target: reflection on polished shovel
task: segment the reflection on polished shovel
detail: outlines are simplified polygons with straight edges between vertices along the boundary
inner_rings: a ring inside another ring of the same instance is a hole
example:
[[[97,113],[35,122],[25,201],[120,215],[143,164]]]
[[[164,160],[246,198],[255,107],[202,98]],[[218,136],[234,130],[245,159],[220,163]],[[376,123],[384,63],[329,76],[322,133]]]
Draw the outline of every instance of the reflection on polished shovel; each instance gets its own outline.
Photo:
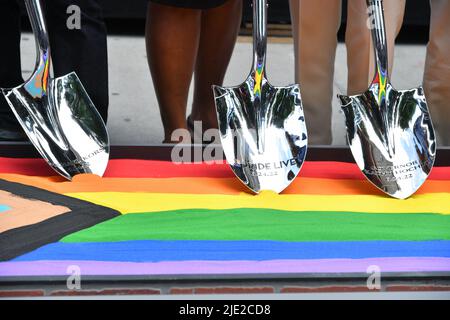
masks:
[[[254,53],[253,68],[247,80],[239,86],[230,88],[224,88],[217,86],[213,86],[222,145],[227,160],[237,177],[254,192],[258,193],[263,190],[270,190],[278,193],[285,189],[294,179],[299,172],[306,156],[307,146],[307,134],[299,87],[295,85],[287,87],[274,87],[269,84],[265,73],[267,38],[266,32],[267,18],[267,5],[266,0],[253,0],[254,36]]]
[[[105,125],[103,121],[75,73],[70,74],[54,79],[50,77],[51,61],[49,41],[40,0],[25,0],[28,13],[35,37],[37,50],[37,58],[36,67],[31,77],[22,85],[12,89],[2,89],[3,93],[11,108],[30,140],[42,156],[56,172],[69,179],[80,173],[91,173],[102,176],[106,168],[109,157],[109,140]]]
[[[390,83],[388,73],[388,54],[382,0],[367,0],[368,10],[373,12],[373,19],[372,36],[374,44],[376,63],[376,74],[370,88],[363,95],[349,96],[339,96],[346,119],[347,136],[350,147],[357,164],[369,181],[384,192],[396,198],[405,199],[414,193],[426,180],[434,164],[436,149],[435,134],[422,87],[400,91],[395,90]]]

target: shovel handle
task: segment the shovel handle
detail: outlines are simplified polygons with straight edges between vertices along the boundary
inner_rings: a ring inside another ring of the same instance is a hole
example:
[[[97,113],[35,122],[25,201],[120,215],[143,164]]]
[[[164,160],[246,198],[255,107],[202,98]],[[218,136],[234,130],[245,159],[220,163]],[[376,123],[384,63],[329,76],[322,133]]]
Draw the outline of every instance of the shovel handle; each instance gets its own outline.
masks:
[[[367,4],[369,16],[368,26],[371,30],[373,45],[374,46],[376,74],[373,82],[385,85],[389,81],[388,68],[388,55],[387,40],[385,26],[384,15],[383,0],[367,0]]]
[[[267,0],[253,0],[253,32],[254,52],[253,67],[253,71],[260,74],[264,73],[266,61],[267,41]]]
[[[25,0],[25,3],[29,18],[33,31],[34,36],[36,41],[37,53],[37,68],[44,67],[48,70],[50,67],[50,48],[49,39],[44,16],[40,0]]]

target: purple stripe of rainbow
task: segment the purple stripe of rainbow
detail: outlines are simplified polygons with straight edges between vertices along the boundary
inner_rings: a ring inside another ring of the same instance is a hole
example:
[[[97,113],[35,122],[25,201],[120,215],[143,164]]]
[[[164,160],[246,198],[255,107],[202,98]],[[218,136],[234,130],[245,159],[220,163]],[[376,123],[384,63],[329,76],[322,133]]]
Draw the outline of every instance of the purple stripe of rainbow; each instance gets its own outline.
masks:
[[[284,274],[307,273],[366,273],[370,266],[378,266],[381,272],[450,272],[450,258],[415,258],[396,257],[391,258],[349,259],[330,259],[296,260],[245,261],[190,261],[143,263],[115,262],[89,261],[41,261],[19,262],[6,262],[0,263],[0,277],[23,276],[67,276],[69,266],[79,266],[82,275],[123,275],[167,275],[171,274],[184,275],[207,274]]]

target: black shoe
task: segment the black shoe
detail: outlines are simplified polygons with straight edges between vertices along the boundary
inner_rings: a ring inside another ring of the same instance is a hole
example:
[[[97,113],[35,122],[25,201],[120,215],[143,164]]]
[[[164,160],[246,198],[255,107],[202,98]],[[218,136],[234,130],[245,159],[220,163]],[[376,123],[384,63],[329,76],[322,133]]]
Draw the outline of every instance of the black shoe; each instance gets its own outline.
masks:
[[[26,135],[23,131],[24,130],[17,131],[13,131],[5,129],[0,129],[0,141],[4,141],[19,142],[28,141],[28,139]]]
[[[6,141],[17,142],[28,141],[28,138],[20,125],[15,117],[7,114],[0,114],[0,141]]]

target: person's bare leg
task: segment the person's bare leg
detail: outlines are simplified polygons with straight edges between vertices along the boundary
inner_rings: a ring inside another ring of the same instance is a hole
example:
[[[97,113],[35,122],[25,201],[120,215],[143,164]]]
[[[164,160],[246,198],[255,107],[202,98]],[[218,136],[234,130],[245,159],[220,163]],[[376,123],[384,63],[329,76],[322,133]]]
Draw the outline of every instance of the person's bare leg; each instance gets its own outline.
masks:
[[[438,146],[450,146],[450,117],[449,115],[450,107],[450,31],[449,27],[450,21],[450,1],[446,0],[431,0],[431,12],[430,39],[428,44],[424,77],[424,88],[431,115],[437,135]]]
[[[332,109],[333,89],[334,65],[337,42],[337,33],[340,26],[341,0],[290,0],[290,6],[293,25],[294,49],[296,60],[296,66],[295,70],[296,80],[300,84],[303,103],[308,132],[308,139],[310,144],[332,144]]]
[[[146,31],[146,42],[148,61],[159,106],[164,129],[165,142],[170,142],[172,133],[176,129],[186,129],[186,111],[189,89],[193,73],[198,49],[201,25],[201,10],[186,9],[155,4],[151,2],[148,7]]]
[[[230,61],[240,27],[242,11],[242,0],[230,0],[220,7],[202,11],[202,22],[200,42],[194,76],[195,82],[194,96],[191,117],[192,121],[202,121],[202,129],[217,128],[217,118],[215,109],[213,92],[211,86],[214,85],[222,85],[227,68]]]

